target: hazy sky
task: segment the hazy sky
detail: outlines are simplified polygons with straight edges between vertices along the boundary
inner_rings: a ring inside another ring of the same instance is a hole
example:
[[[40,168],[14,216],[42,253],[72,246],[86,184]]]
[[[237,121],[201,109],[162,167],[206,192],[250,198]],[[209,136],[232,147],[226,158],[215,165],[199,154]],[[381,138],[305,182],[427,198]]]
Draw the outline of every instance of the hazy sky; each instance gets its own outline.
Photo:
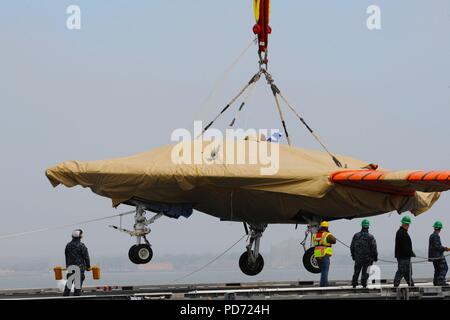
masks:
[[[95,218],[130,210],[124,206],[112,210],[110,200],[97,196],[87,189],[52,188],[44,174],[46,168],[66,160],[97,160],[135,154],[169,142],[172,129],[191,126],[194,117],[206,119],[219,111],[227,101],[256,71],[256,46],[252,48],[229,76],[226,83],[203,109],[202,103],[230,64],[253,37],[252,1],[234,0],[156,1],[0,1],[0,143],[2,172],[0,187],[1,209],[0,235]],[[450,2],[446,0],[326,1],[273,0],[270,45],[270,68],[280,88],[335,152],[372,162],[391,169],[450,169],[449,137],[450,99]],[[196,211],[189,219],[160,219],[153,227],[150,237],[155,254],[219,252],[238,239],[244,233],[241,223],[225,223]],[[0,258],[11,256],[61,256],[71,230],[66,229],[0,241]],[[110,221],[83,226],[91,255],[126,254],[134,240],[107,227]],[[279,128],[279,121],[269,90],[261,81],[236,126]],[[444,194],[432,210],[413,220],[411,231],[415,247],[426,248],[433,221],[439,219],[450,228],[450,194]],[[399,224],[399,216],[394,213],[372,219],[372,230],[378,240],[381,252],[392,252],[394,234]],[[262,251],[266,252],[271,244],[290,238],[303,236],[304,226],[269,226],[262,240]],[[294,144],[300,147],[319,148],[290,113],[287,122]],[[338,237],[347,242],[359,228],[360,220],[333,222],[331,228]],[[382,9],[382,31],[369,31],[366,26],[366,8],[373,3]],[[66,9],[69,4],[78,4],[82,11],[81,30],[68,30]],[[223,128],[233,117],[230,112],[219,125]],[[450,244],[450,232],[443,231],[443,241]],[[123,220],[131,228],[133,219]],[[244,243],[234,250],[244,251]]]

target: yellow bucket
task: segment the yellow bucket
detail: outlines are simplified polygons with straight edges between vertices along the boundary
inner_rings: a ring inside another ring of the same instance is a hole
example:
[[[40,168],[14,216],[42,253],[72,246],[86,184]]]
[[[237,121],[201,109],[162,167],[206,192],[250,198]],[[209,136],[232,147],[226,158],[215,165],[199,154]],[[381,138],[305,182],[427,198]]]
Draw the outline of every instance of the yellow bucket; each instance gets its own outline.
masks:
[[[99,268],[99,266],[95,266],[91,268],[92,274],[94,280],[99,280],[101,276],[100,266]]]
[[[63,278],[63,268],[61,266],[57,266],[52,270],[54,270],[55,278],[55,280],[62,280]]]

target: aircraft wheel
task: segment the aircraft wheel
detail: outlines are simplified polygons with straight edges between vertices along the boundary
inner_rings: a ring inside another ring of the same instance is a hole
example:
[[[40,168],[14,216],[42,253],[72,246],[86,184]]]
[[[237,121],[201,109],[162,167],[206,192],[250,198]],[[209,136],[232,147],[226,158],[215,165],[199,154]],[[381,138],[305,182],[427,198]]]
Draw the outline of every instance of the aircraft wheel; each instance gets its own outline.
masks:
[[[314,247],[312,247],[308,249],[303,256],[303,264],[306,270],[312,273],[316,274],[320,273],[320,269],[318,265],[317,261],[314,256]]]
[[[129,250],[128,255],[130,261],[135,264],[139,264],[137,260],[137,256],[135,252],[136,250],[137,245],[133,245]]]
[[[145,244],[141,244],[139,245],[135,245],[130,248],[129,253],[129,260],[135,264],[145,264],[149,262],[152,259],[153,255],[153,251],[149,245]]]
[[[239,260],[239,266],[242,272],[247,275],[250,276],[254,276],[258,274],[263,270],[264,264],[264,260],[261,254],[260,253],[258,257],[254,263],[250,263],[248,253],[246,250],[241,256]]]

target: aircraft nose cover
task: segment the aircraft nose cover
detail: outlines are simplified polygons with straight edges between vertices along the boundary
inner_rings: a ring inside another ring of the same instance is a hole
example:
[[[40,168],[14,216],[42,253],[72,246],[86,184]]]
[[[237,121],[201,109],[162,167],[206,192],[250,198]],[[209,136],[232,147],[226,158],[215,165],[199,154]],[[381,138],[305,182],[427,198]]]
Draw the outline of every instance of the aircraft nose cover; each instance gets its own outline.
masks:
[[[125,165],[113,160],[108,161],[94,161],[90,162],[70,161],[64,162],[46,170],[46,176],[54,187],[62,184],[68,187],[73,187],[78,185],[89,188],[95,193],[99,195],[111,198],[115,202],[125,201],[130,198],[123,198],[124,194],[133,194],[134,190],[134,186],[140,184],[139,173],[143,170],[130,164]],[[134,172],[134,175],[129,172]]]
[[[87,180],[86,178],[86,183],[89,179],[89,176],[86,164],[81,163],[76,161],[69,161],[57,165],[46,170],[46,175],[53,187],[55,187],[62,184],[68,187],[73,187],[79,184],[81,184],[80,179],[85,173]]]

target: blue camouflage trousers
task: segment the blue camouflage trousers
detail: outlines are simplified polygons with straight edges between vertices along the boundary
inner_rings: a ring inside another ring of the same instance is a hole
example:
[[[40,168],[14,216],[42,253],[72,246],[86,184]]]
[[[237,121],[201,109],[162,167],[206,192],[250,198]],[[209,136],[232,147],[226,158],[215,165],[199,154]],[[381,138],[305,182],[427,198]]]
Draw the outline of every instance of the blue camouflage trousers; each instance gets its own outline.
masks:
[[[395,275],[394,281],[394,285],[395,287],[399,286],[402,279],[404,277],[409,286],[414,286],[414,282],[412,278],[412,267],[411,260],[412,259],[408,258],[406,259],[397,259],[398,263],[398,269]]]
[[[438,286],[442,285],[446,283],[446,275],[448,271],[448,266],[445,258],[441,258],[443,259],[435,260],[433,261],[434,271],[434,276],[433,283]]]

